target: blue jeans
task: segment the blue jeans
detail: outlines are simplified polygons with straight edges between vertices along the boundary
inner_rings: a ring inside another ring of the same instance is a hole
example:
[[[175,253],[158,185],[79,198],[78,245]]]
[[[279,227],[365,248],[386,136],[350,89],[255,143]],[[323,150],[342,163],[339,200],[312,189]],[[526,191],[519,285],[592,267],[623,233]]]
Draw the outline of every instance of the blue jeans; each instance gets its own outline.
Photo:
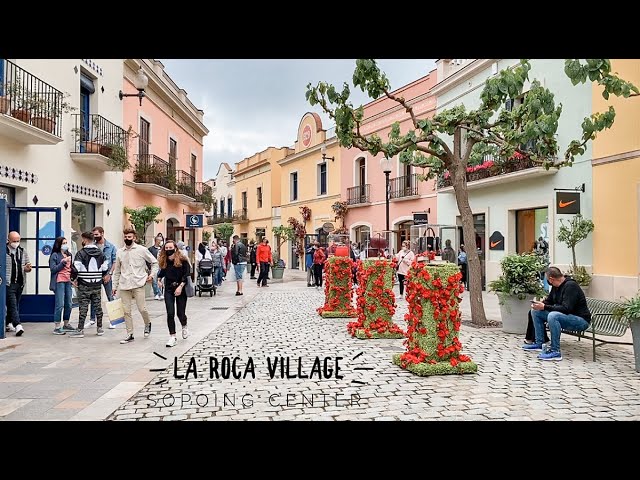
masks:
[[[223,278],[223,268],[220,266],[216,266],[214,270],[215,284],[216,287],[218,287],[222,284]]]
[[[112,286],[112,280],[110,280],[107,284],[103,283],[103,285],[108,301],[113,301]],[[96,317],[96,315],[94,311],[93,305],[91,305],[90,315],[92,321],[95,321]]]
[[[154,296],[157,296],[162,294],[162,290],[160,288],[158,284],[157,278],[157,274],[153,276],[152,285]]]
[[[562,329],[574,331],[582,331],[588,328],[589,323],[581,317],[570,314],[565,314],[555,311],[551,311],[541,310],[543,311],[532,310],[532,315],[535,331],[535,343],[540,345],[543,344],[544,334],[544,325],[545,319],[549,326],[551,341],[550,351],[560,352],[560,337]]]
[[[54,323],[60,323],[62,318],[66,323],[69,321],[72,309],[72,289],[71,282],[59,282],[56,284],[55,295]]]

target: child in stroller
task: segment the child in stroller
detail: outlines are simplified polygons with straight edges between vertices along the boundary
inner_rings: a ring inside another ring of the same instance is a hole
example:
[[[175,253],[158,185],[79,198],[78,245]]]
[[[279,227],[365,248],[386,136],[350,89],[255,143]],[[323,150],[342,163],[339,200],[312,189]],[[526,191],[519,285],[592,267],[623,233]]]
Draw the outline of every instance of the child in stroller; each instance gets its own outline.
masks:
[[[204,243],[200,243],[196,256],[197,270],[198,277],[196,283],[195,290],[201,298],[203,292],[209,292],[211,297],[216,294],[216,288],[213,275],[214,269],[214,264],[210,253]]]

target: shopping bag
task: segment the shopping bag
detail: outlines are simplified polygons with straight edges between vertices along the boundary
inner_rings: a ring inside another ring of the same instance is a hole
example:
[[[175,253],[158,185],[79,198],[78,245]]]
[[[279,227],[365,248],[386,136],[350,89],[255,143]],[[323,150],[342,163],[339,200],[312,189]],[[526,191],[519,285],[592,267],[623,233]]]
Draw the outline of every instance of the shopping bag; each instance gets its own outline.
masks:
[[[121,298],[117,298],[112,301],[106,303],[108,317],[112,325],[116,325],[125,322],[124,315],[124,311]]]
[[[192,280],[190,276],[187,277],[187,282],[185,286],[185,292],[187,297],[193,297],[195,294],[195,288],[193,284]]]

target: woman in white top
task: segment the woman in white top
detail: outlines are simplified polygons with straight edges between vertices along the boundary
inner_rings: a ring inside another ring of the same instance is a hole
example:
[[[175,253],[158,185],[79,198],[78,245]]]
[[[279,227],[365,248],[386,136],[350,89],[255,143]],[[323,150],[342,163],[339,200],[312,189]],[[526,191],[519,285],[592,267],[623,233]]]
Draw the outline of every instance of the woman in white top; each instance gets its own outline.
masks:
[[[415,258],[415,254],[409,249],[409,242],[405,240],[402,244],[402,250],[396,254],[396,258],[398,265],[397,269],[397,273],[399,285],[400,297],[403,297],[404,289],[404,280]]]
[[[212,260],[211,252],[210,252],[205,243],[200,243],[196,252],[196,268],[197,270],[199,264],[202,259]]]

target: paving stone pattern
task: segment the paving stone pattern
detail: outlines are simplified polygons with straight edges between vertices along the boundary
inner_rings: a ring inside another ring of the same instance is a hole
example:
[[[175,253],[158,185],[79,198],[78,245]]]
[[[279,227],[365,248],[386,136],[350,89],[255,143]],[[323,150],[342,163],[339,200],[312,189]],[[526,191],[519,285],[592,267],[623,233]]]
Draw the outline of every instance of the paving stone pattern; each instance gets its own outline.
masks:
[[[476,375],[418,377],[392,364],[391,355],[403,349],[401,340],[357,340],[346,334],[347,319],[323,319],[314,311],[323,301],[322,291],[293,286],[285,291],[261,290],[254,300],[177,359],[179,374],[185,375],[190,358],[195,358],[199,378],[174,379],[173,356],[163,362],[168,368],[114,412],[108,419],[118,420],[438,420],[640,420],[640,375],[633,370],[633,354],[629,347],[608,346],[598,350],[598,362],[591,362],[591,343],[570,338],[562,338],[563,362],[540,362],[534,353],[521,351],[522,336],[504,334],[500,329],[480,329],[464,326],[460,336],[464,350],[480,366]],[[302,357],[303,373],[310,374],[314,357],[340,357],[340,379],[280,379],[278,370],[275,379],[269,379],[266,357],[291,357],[291,374],[297,371],[297,358]],[[209,356],[221,361],[224,356],[236,358],[242,374],[250,356],[255,364],[255,379],[209,379]],[[400,299],[394,320],[405,328],[403,317],[408,305]]]

